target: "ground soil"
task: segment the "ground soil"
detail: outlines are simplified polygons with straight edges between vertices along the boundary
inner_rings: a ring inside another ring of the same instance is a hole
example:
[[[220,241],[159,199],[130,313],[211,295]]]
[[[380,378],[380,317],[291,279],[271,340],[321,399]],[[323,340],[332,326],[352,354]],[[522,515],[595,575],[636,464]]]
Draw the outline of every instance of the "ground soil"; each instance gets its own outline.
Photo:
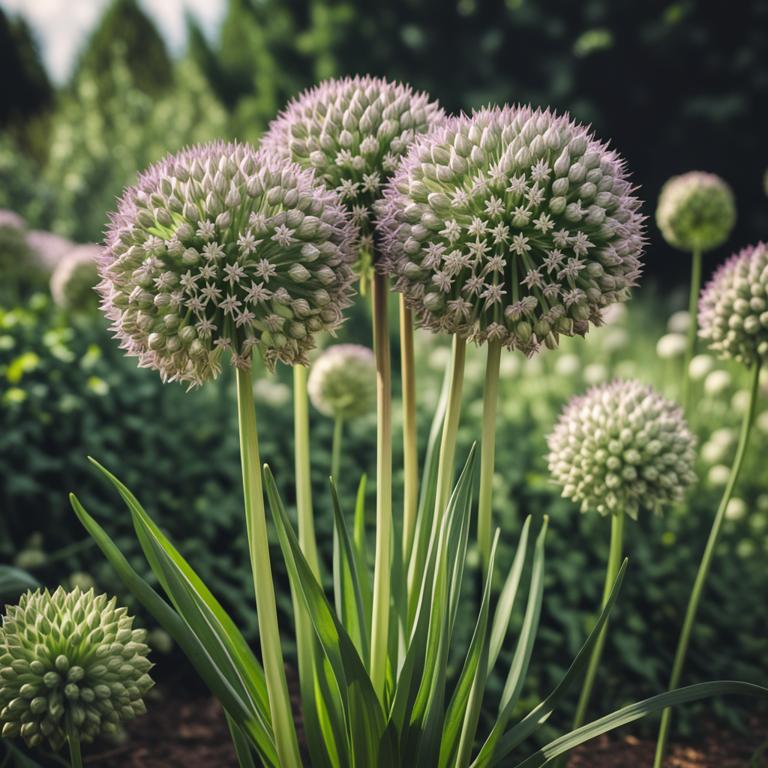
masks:
[[[130,724],[125,739],[118,744],[95,744],[84,754],[86,765],[95,768],[237,768],[223,714],[218,704],[209,698],[196,695],[181,697],[166,688],[149,705],[151,714]],[[697,745],[675,745],[664,768],[748,768],[754,752],[768,737],[768,722],[762,719],[752,723],[747,736],[711,727],[706,729],[707,736]],[[653,763],[654,743],[626,734],[618,736],[597,738],[574,752],[568,763],[568,768],[648,768]],[[768,754],[755,764],[761,768],[768,765]]]

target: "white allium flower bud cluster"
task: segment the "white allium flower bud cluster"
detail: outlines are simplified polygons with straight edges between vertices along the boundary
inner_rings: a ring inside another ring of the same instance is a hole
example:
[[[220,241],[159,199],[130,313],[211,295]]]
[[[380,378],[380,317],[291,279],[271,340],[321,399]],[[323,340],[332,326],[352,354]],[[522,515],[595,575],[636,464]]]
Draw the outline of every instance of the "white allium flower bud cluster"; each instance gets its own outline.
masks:
[[[58,306],[71,310],[87,310],[96,306],[97,300],[96,286],[99,281],[98,264],[102,248],[97,245],[89,244],[75,246],[64,255],[56,265],[50,280],[51,295]]]
[[[656,211],[656,222],[665,240],[674,247],[689,252],[696,250],[706,251],[716,248],[726,240],[735,224],[736,212],[732,191],[726,182],[716,175],[698,171],[694,171],[670,178],[662,187]]]
[[[622,380],[592,388],[585,395],[571,399],[549,438],[549,469],[556,483],[563,488],[562,496],[580,503],[582,511],[595,510],[604,515],[625,512],[635,519],[642,508],[657,512],[683,497],[684,490],[694,479],[695,441],[678,406],[639,382]]]
[[[66,739],[66,722],[71,723],[83,741],[92,741],[99,733],[115,731],[118,724],[145,712],[143,697],[153,685],[144,630],[133,628],[133,618],[112,599],[76,588],[69,593],[60,587],[53,593],[39,590],[22,596],[18,605],[7,607],[0,629],[0,732],[4,738],[22,737],[31,748],[47,741],[55,749],[60,748]]]
[[[485,109],[468,116],[454,117],[415,143],[388,186],[378,208],[382,231],[383,269],[389,273],[424,327],[459,335],[479,343],[492,339],[530,354],[544,345],[555,348],[559,335],[585,335],[591,323],[601,323],[601,310],[614,302],[625,300],[640,274],[640,258],[644,244],[643,219],[622,159],[582,126],[552,112],[509,106]]]
[[[748,366],[768,359],[768,246],[761,242],[756,245],[747,247],[733,256],[718,269],[702,293],[699,305],[699,335],[708,342],[710,348],[719,353],[721,357],[734,359]]]
[[[348,305],[354,278],[352,271],[356,231],[337,193],[323,186],[311,171],[242,144],[218,142],[180,152],[149,168],[123,196],[110,227],[100,269],[103,306],[127,352],[139,357],[141,365],[157,369],[163,378],[198,385],[217,375],[223,350],[231,350],[234,365],[247,368],[254,348],[259,351],[270,368],[279,360],[288,364],[303,363],[318,331],[333,331],[342,320],[341,310]]]
[[[263,148],[312,169],[330,187],[337,190],[351,210],[355,222],[361,230],[361,249],[370,251],[373,245],[372,203],[381,196],[383,184],[390,176],[416,136],[429,130],[445,117],[442,109],[424,93],[415,92],[410,86],[368,76],[329,80],[299,95],[272,123],[261,144]]]
[[[312,366],[307,384],[309,396],[313,404],[320,412],[329,417],[347,419],[363,416],[374,410],[376,402],[376,368],[373,352],[367,347],[354,344],[339,344],[327,348],[317,359]]]

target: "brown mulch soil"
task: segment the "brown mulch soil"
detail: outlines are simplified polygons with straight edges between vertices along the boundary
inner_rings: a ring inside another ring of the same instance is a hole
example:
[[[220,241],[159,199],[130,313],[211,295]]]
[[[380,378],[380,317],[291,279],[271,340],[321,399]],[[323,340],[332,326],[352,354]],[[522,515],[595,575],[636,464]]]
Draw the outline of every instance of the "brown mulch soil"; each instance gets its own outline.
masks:
[[[228,730],[221,709],[217,703],[209,698],[192,695],[179,700],[167,688],[154,701],[148,702],[152,714],[129,724],[125,739],[117,744],[95,744],[84,754],[86,765],[96,768],[237,768]],[[713,727],[706,729],[707,736],[697,745],[675,745],[664,768],[747,768],[754,752],[768,737],[768,722],[763,719],[751,722],[747,736]],[[655,743],[649,740],[642,740],[628,734],[601,737],[574,751],[568,763],[568,768],[646,768],[652,765]],[[758,765],[768,767],[768,755]]]

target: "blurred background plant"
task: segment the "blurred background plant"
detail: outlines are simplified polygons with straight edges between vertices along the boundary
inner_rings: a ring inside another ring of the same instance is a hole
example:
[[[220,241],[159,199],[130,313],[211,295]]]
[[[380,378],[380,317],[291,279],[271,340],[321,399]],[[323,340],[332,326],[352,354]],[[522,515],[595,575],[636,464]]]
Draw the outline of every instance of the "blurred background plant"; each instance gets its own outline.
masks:
[[[255,635],[248,560],[241,530],[240,483],[231,376],[189,395],[126,360],[88,299],[59,307],[49,295],[49,275],[76,243],[98,242],[117,194],[148,163],[184,145],[213,138],[256,140],[289,97],[323,77],[365,71],[405,80],[437,97],[448,111],[508,100],[552,105],[592,123],[599,136],[611,136],[629,162],[649,216],[663,181],[672,174],[702,167],[723,177],[733,189],[739,215],[728,243],[704,257],[705,275],[731,251],[768,233],[768,206],[763,190],[764,150],[753,120],[768,96],[768,5],[756,2],[721,6],[682,0],[659,4],[604,0],[531,2],[386,3],[220,0],[222,21],[215,29],[187,17],[187,49],[173,57],[148,13],[153,3],[113,0],[91,34],[68,80],[52,86],[24,18],[0,11],[0,209],[0,283],[0,562],[23,568],[43,585],[96,586],[130,602],[107,564],[82,532],[67,503],[66,492],[77,489],[85,506],[102,519],[135,566],[142,567],[129,520],[84,459],[89,453],[119,472],[128,486],[142,489],[143,501],[252,639]],[[669,397],[679,397],[688,325],[685,311],[689,263],[650,226],[646,275],[632,302],[590,335],[528,360],[517,354],[503,353],[494,493],[495,521],[502,527],[501,571],[506,567],[525,514],[551,514],[547,595],[540,638],[523,707],[547,691],[581,643],[600,597],[607,543],[599,522],[560,498],[546,471],[546,437],[563,405],[573,394],[617,376],[647,381]],[[683,609],[733,453],[746,394],[745,372],[702,353],[693,357],[690,421],[699,438],[698,485],[685,504],[659,517],[646,516],[627,530],[630,569],[609,635],[600,674],[600,712],[665,688]],[[689,657],[688,682],[714,678],[764,679],[768,642],[754,596],[765,593],[765,558],[768,553],[768,488],[763,457],[768,440],[768,382],[764,381],[751,454],[732,504]],[[275,375],[255,374],[263,450],[288,504],[294,503],[290,373]],[[328,565],[332,548],[332,515],[328,490],[333,422],[312,411],[312,467],[319,546]],[[449,350],[430,336],[417,334],[419,428],[423,448]],[[360,474],[374,464],[374,417],[366,416],[346,424],[340,495],[350,506]],[[459,455],[479,436],[482,403],[483,355],[470,348]],[[340,340],[370,345],[368,307],[358,301]],[[744,716],[737,701],[714,703],[717,716],[737,726]],[[681,732],[694,732],[697,708],[681,712]],[[284,622],[292,610],[284,574],[279,574]],[[402,498],[402,476],[395,474],[394,499]]]

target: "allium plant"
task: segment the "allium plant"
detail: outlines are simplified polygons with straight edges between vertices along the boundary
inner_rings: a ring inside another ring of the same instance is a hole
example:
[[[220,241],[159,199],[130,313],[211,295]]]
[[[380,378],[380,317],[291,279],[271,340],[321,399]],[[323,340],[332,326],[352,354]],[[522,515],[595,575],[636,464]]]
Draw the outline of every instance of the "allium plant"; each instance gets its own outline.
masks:
[[[490,493],[493,465],[496,395],[501,347],[516,349],[531,355],[543,346],[555,348],[560,335],[584,335],[591,324],[600,324],[602,308],[627,298],[640,273],[640,258],[644,242],[642,214],[623,160],[583,126],[548,110],[504,106],[485,109],[468,116],[452,118],[415,143],[388,186],[379,209],[384,255],[382,266],[423,327],[455,335],[459,349],[465,339],[488,344],[478,535],[481,552],[486,562],[490,545]]]
[[[272,123],[261,144],[265,149],[314,170],[326,184],[341,194],[362,234],[357,269],[363,294],[373,263],[378,260],[375,250],[373,205],[379,200],[385,183],[417,135],[425,133],[444,118],[443,110],[427,94],[416,92],[410,86],[369,76],[328,80],[297,96]],[[377,409],[377,544],[376,555],[374,637],[372,651],[377,689],[383,695],[386,662],[383,639],[388,636],[388,606],[390,601],[389,562],[391,543],[391,373],[386,282],[380,272],[373,275],[373,343],[379,382]],[[415,527],[418,492],[418,474],[412,320],[410,311],[401,301],[400,314],[404,415],[403,419],[404,495],[403,556],[407,560]],[[296,368],[294,385],[297,418],[304,418],[306,394],[302,370]],[[304,458],[307,426],[305,421],[297,425],[297,469]],[[309,510],[300,504],[300,536],[304,535]]]
[[[658,514],[672,504],[682,500],[685,490],[694,480],[695,440],[684,419],[680,407],[638,381],[617,381],[590,389],[584,396],[572,398],[549,437],[549,468],[554,481],[563,488],[562,495],[580,504],[582,512],[595,511],[611,518],[611,540],[603,596],[603,606],[607,602],[623,556],[624,515],[636,519],[642,508]],[[579,727],[584,722],[605,639],[605,629],[594,648],[576,712],[574,726]]]
[[[224,609],[127,488],[104,468],[99,468],[126,502],[144,554],[169,603],[138,575],[106,533],[73,496],[73,509],[128,587],[179,645],[225,709],[240,766],[299,767],[302,763],[284,670],[270,559],[264,495],[266,491],[292,592],[305,745],[313,766],[448,766],[482,768],[508,763],[508,756],[546,721],[590,660],[624,576],[621,568],[596,625],[559,685],[519,723],[510,719],[520,702],[543,604],[545,519],[539,529],[525,580],[531,520],[524,522],[517,552],[497,601],[491,599],[498,532],[489,547],[480,610],[458,679],[449,677],[473,505],[474,448],[454,485],[453,455],[460,408],[465,329],[455,332],[453,364],[430,432],[412,538],[412,558],[392,547],[390,354],[386,318],[386,279],[380,270],[373,281],[378,433],[375,566],[371,579],[363,525],[351,535],[333,482],[334,525],[333,600],[326,594],[315,540],[311,493],[307,382],[302,362],[318,331],[335,327],[349,298],[354,252],[353,212],[308,169],[301,169],[269,144],[258,153],[240,145],[219,144],[188,150],[150,169],[124,197],[111,228],[102,268],[104,305],[126,349],[166,378],[197,385],[213,377],[227,348],[235,362],[247,535],[258,612],[261,659],[256,658]],[[484,196],[483,211],[503,228],[463,241],[479,261],[452,276],[468,283],[475,267],[484,280],[517,294],[502,307],[529,299],[521,317],[500,316],[510,342],[529,351],[563,333],[583,333],[608,302],[623,299],[638,273],[643,224],[621,161],[580,127],[551,113],[505,108],[450,122],[458,134],[455,156],[436,150],[432,185],[446,185],[449,163],[480,164],[465,180],[466,206]],[[322,87],[288,109],[320,129],[316,138],[301,120],[285,134],[298,152],[356,149],[387,154],[381,139],[413,139],[415,114],[432,114],[428,99],[384,82],[362,78]],[[249,360],[257,348],[268,363],[294,364],[297,536],[268,467],[261,471]],[[550,742],[521,763],[521,768],[540,766],[590,738],[671,705],[728,692],[767,696],[768,690],[744,683],[719,682],[693,686],[631,705]],[[527,584],[527,602],[496,718],[488,731],[480,723],[485,689],[499,659],[522,584]],[[401,244],[416,259],[410,243],[423,233],[394,199],[409,190],[393,185],[379,241],[388,242],[387,260]],[[424,225],[434,239],[473,223],[419,192],[419,204],[437,205]],[[477,337],[501,345],[489,332],[487,297],[474,297]],[[485,269],[484,237],[495,237],[500,258],[509,257],[509,270]],[[412,308],[423,318],[437,309],[425,292]],[[492,186],[513,171],[504,188],[501,214]],[[365,496],[359,493],[355,522],[365,520]],[[536,227],[522,215],[526,206],[536,207]],[[644,419],[663,415],[643,406]],[[409,518],[407,497],[403,506],[403,530]],[[405,240],[396,235],[400,226],[411,228]],[[354,85],[361,93],[335,98]],[[498,150],[494,172],[486,160]]]
[[[690,392],[689,364],[695,353],[698,298],[701,287],[702,253],[719,247],[726,241],[735,223],[736,211],[732,191],[726,182],[715,174],[693,171],[669,179],[662,188],[656,210],[656,222],[665,240],[673,247],[690,253],[692,258],[689,306],[689,319],[687,339],[687,352],[684,360],[682,401],[684,409],[687,409]]]
[[[674,659],[669,686],[670,690],[679,686],[682,677],[689,643],[699,606],[727,512],[746,455],[759,397],[759,383],[762,366],[768,359],[768,248],[761,242],[753,246],[747,246],[720,266],[701,295],[699,306],[699,335],[720,358],[738,361],[750,369],[750,386],[734,459],[697,573],[687,607]],[[659,768],[663,765],[671,724],[671,710],[664,710],[658,738],[654,767]]]
[[[89,742],[102,733],[114,733],[120,723],[146,712],[143,697],[152,686],[145,630],[133,628],[133,618],[114,599],[77,588],[69,593],[60,587],[53,593],[40,590],[25,593],[17,605],[7,607],[0,626],[0,732],[4,738],[22,737],[30,748],[48,742],[55,751],[68,742],[72,766],[81,766],[80,742]]]
[[[358,418],[374,411],[376,406],[376,370],[373,352],[367,347],[355,344],[339,344],[327,348],[313,363],[308,380],[308,394],[310,400],[317,410],[334,420],[334,435],[332,453],[331,475],[337,480],[339,476],[343,425],[348,420]]]

